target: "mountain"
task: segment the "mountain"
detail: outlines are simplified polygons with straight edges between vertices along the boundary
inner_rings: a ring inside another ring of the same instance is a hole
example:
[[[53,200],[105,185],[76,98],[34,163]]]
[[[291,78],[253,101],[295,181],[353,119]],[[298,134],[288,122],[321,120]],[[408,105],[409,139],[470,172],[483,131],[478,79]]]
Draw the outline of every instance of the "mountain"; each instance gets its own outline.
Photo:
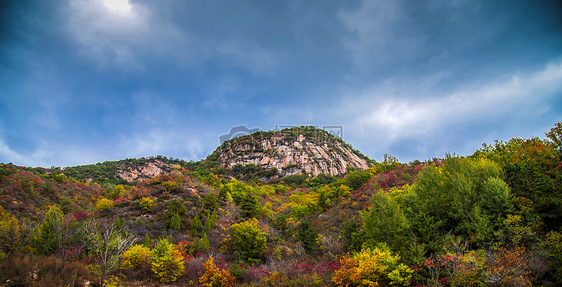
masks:
[[[281,177],[304,173],[316,176],[320,174],[329,174],[333,176],[338,176],[346,174],[350,168],[357,169],[366,169],[372,166],[372,161],[338,137],[324,130],[308,126],[290,128],[276,131],[259,132],[231,139],[224,142],[213,154],[220,167],[227,169],[234,169],[238,167],[253,164],[259,168],[277,170]]]

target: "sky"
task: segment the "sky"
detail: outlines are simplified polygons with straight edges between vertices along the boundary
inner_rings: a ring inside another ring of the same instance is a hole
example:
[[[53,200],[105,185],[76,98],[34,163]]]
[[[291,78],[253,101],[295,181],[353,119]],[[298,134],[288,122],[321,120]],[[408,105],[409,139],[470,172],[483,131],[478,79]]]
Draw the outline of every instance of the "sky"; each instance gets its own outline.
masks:
[[[219,136],[229,135],[232,127],[244,126],[250,129],[272,130],[277,127],[305,125],[337,129],[344,140],[370,158],[381,161],[386,153],[404,162],[442,157],[447,154],[470,155],[485,143],[514,138],[542,137],[562,118],[562,4],[558,1],[511,0],[507,1],[461,0],[396,1],[392,0],[363,1],[303,0],[264,1],[254,0],[0,0],[0,162],[32,167],[71,166],[123,159],[161,155],[174,158],[197,161],[212,153],[220,143]]]

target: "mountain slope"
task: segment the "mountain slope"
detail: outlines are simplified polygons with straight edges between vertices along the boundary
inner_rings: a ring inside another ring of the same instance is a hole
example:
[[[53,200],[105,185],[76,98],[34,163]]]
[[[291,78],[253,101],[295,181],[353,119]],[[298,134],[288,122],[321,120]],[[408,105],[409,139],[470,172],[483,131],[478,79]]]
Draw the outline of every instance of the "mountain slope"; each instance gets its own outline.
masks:
[[[372,162],[366,157],[339,138],[323,130],[312,127],[295,127],[278,131],[260,132],[228,140],[218,147],[215,153],[220,167],[225,168],[233,168],[238,165],[254,164],[259,167],[270,169],[276,168],[281,176],[286,176],[303,173],[311,174],[315,176],[322,173],[334,176],[346,174],[349,168],[368,169]]]

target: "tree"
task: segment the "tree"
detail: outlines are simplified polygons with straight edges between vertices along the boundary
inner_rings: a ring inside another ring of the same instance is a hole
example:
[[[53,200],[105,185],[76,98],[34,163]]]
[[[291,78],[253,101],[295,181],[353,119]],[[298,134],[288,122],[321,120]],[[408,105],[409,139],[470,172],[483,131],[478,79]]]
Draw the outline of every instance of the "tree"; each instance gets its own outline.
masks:
[[[100,285],[103,287],[108,273],[112,272],[118,265],[120,256],[136,242],[136,237],[128,232],[122,225],[116,222],[109,224],[100,224],[94,219],[92,219],[84,225],[82,231],[82,237],[84,241],[85,247],[89,253],[93,255],[95,261],[99,266],[99,270],[98,275],[100,279]]]
[[[317,249],[317,241],[318,237],[317,233],[314,229],[310,221],[304,221],[300,223],[298,231],[298,237],[307,253],[311,253]]]
[[[56,252],[63,258],[66,256],[66,251],[70,244],[78,233],[78,229],[70,219],[65,218],[60,207],[52,205],[54,206],[50,206],[41,224],[35,228],[32,238],[32,241],[37,253],[44,255],[50,255]]]
[[[211,214],[217,210],[219,206],[216,195],[213,193],[207,193],[204,198],[203,208],[208,211],[210,211],[207,213]]]
[[[187,215],[187,209],[183,203],[179,200],[175,199],[170,202],[167,210],[164,215],[165,219],[166,226],[173,230],[177,230],[181,229],[182,225],[183,218]]]
[[[198,235],[200,228],[201,230],[201,224],[202,226],[199,216],[199,214],[196,214],[191,223],[190,234],[190,235],[195,237],[196,236]]]
[[[212,255],[210,255],[209,258],[203,265],[205,269],[205,273],[199,278],[199,282],[205,287],[224,286],[234,286],[236,279],[228,270],[221,270],[215,265],[214,260]]]
[[[243,197],[240,201],[240,213],[243,219],[246,219],[258,217],[260,212],[260,205],[258,200],[257,197],[252,194],[247,194],[247,195]]]
[[[137,244],[133,245],[119,257],[124,260],[121,264],[121,268],[136,269],[148,269],[150,262],[150,248],[144,246],[142,245]]]
[[[418,175],[418,180],[413,187],[413,191],[403,199],[406,206],[407,216],[416,234],[423,233],[414,228],[421,227],[429,227],[472,239],[474,243],[489,243],[495,231],[501,228],[503,220],[511,210],[511,195],[507,186],[501,178],[501,168],[495,163],[484,158],[476,159],[450,157],[444,160],[442,167],[428,166],[424,167]],[[418,220],[425,220],[419,223]]]
[[[410,269],[405,265],[400,263],[400,257],[397,255],[393,255],[391,251],[385,245],[381,245],[380,247],[372,249],[364,249],[359,252],[355,253],[351,256],[346,256],[340,260],[341,266],[334,274],[332,281],[338,286],[407,286],[414,271]]]
[[[559,153],[559,156],[562,157],[562,122],[557,122],[553,128],[548,132],[547,131],[546,135],[552,142],[556,149]]]
[[[21,223],[18,219],[7,212],[0,206],[0,268],[8,257],[16,253],[23,245],[26,240],[29,230],[27,226]]]
[[[508,185],[514,197],[520,201],[530,201],[533,214],[538,216],[544,221],[547,231],[560,229],[562,220],[562,165],[560,147],[557,143],[560,138],[559,128],[562,128],[562,124],[558,123],[547,135],[552,138],[552,142],[538,138],[526,139],[513,138],[507,142],[496,141],[494,145],[485,145],[475,153],[473,157],[490,159],[499,164],[503,169],[503,179]]]
[[[406,243],[409,242],[409,223],[398,202],[384,191],[379,191],[373,195],[372,203],[367,212],[363,213],[363,220],[365,232],[367,239],[364,245],[372,248],[381,243],[385,243],[395,252],[402,253],[405,248],[407,248]]]
[[[236,254],[242,259],[251,264],[256,263],[261,261],[261,258],[267,249],[267,241],[266,237],[267,233],[261,230],[257,219],[253,218],[240,223],[234,224],[230,227],[230,236],[232,241],[232,245],[236,251]]]
[[[151,268],[152,270],[160,280],[162,282],[166,282],[175,281],[177,277],[182,275],[185,269],[185,266],[183,261],[183,257],[180,251],[173,244],[169,242],[167,238],[161,238],[151,252]]]

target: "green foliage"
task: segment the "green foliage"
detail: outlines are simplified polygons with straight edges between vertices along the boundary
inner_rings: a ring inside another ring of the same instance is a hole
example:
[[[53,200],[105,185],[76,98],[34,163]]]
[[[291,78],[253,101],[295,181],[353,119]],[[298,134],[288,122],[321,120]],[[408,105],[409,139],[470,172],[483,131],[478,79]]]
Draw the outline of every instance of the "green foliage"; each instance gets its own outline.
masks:
[[[329,174],[319,174],[319,175],[315,177],[309,181],[309,185],[312,187],[316,187],[330,184],[336,181],[337,179],[331,175]]]
[[[149,248],[151,243],[151,241],[150,237],[148,233],[146,233],[145,236],[142,241],[142,245],[147,248]]]
[[[496,141],[494,145],[483,144],[483,148],[474,153],[474,157],[491,159],[500,165],[504,170],[503,178],[510,188],[514,197],[528,199],[532,204],[533,213],[542,218],[548,230],[556,230],[562,226],[562,176],[560,170],[561,153],[557,143],[559,133],[560,123],[557,123],[556,127],[547,134],[554,138],[553,142],[537,138],[525,139],[513,138],[507,142]]]
[[[284,178],[283,179],[284,182],[288,185],[294,188],[295,188],[302,185],[307,181],[308,177],[304,175],[300,174],[296,174],[298,175],[291,175]]]
[[[184,204],[179,200],[175,199],[171,201],[168,207],[167,213],[171,214],[177,214],[181,216],[186,216],[187,214],[187,209]]]
[[[360,188],[363,184],[367,183],[370,179],[374,177],[374,175],[371,171],[367,169],[368,170],[356,169],[358,170],[353,170],[349,172],[346,176],[344,181],[346,185],[352,189],[352,190],[356,190]]]
[[[404,198],[408,213],[408,218],[412,221],[411,226],[425,228],[430,226],[434,229],[440,229],[452,232],[465,238],[472,238],[476,242],[490,242],[495,232],[502,227],[502,221],[512,208],[511,197],[508,187],[501,179],[501,168],[490,160],[458,158],[451,157],[445,160],[442,167],[427,166],[419,173],[417,182],[413,188],[413,192]],[[418,234],[429,231],[412,230]],[[414,220],[423,220],[426,222],[418,222]]]
[[[263,255],[267,249],[267,241],[266,237],[267,233],[261,230],[257,219],[253,218],[240,223],[234,224],[230,227],[230,237],[232,241],[232,245],[235,250],[235,253],[243,260],[251,264],[260,262]]]
[[[190,235],[194,237],[198,235],[200,228],[201,230],[201,224],[202,226],[200,219],[199,214],[196,214],[191,223],[190,230]]]
[[[217,213],[216,211],[209,215],[208,215],[203,228],[203,232],[206,233],[216,226],[216,221]]]
[[[159,280],[162,282],[168,282],[175,281],[177,277],[182,275],[185,269],[185,267],[182,254],[173,244],[169,242],[167,238],[161,238],[151,252],[151,269]]]
[[[168,227],[173,230],[179,230],[182,226],[182,221],[180,217],[177,213],[174,213],[170,219],[168,223]]]
[[[37,253],[43,255],[49,255],[57,250],[62,249],[65,242],[66,228],[62,211],[58,206],[50,206],[41,224],[34,229],[32,242]]]
[[[409,223],[398,202],[384,191],[379,191],[373,195],[372,203],[368,211],[363,214],[363,223],[366,236],[365,247],[372,248],[382,243],[386,243],[394,252],[402,253],[407,247],[406,245],[409,241]]]
[[[359,224],[356,222],[351,220],[343,223],[341,230],[341,235],[343,238],[348,249],[354,251],[360,251],[364,241],[365,241],[365,232],[361,230]]]
[[[307,253],[311,253],[318,249],[318,244],[318,236],[310,221],[304,221],[300,223],[297,234],[300,241],[301,241],[302,245]]]
[[[549,260],[550,270],[550,275],[554,280],[555,284],[562,285],[562,232],[551,231],[547,234],[546,239],[542,242],[542,246],[547,253],[551,260]]]
[[[203,207],[204,209],[209,211],[209,213],[212,213],[218,210],[219,204],[217,200],[217,196],[213,193],[207,193],[204,198]]]
[[[239,203],[240,209],[240,213],[243,219],[255,218],[259,217],[261,206],[257,198],[257,197],[252,194],[247,194],[247,195],[240,199]]]
[[[197,250],[201,252],[207,252],[210,248],[210,243],[208,238],[207,233],[203,233],[203,235],[200,239],[196,239],[196,242]]]
[[[187,214],[187,209],[183,203],[179,200],[174,199],[170,203],[167,210],[164,215],[165,221],[165,225],[169,228],[173,230],[177,230],[182,229],[184,216],[188,215]]]
[[[271,226],[281,232],[282,235],[287,238],[291,237],[293,234],[292,230],[289,228],[287,220],[288,219],[288,215],[284,213],[279,213],[273,218],[271,222]]]

